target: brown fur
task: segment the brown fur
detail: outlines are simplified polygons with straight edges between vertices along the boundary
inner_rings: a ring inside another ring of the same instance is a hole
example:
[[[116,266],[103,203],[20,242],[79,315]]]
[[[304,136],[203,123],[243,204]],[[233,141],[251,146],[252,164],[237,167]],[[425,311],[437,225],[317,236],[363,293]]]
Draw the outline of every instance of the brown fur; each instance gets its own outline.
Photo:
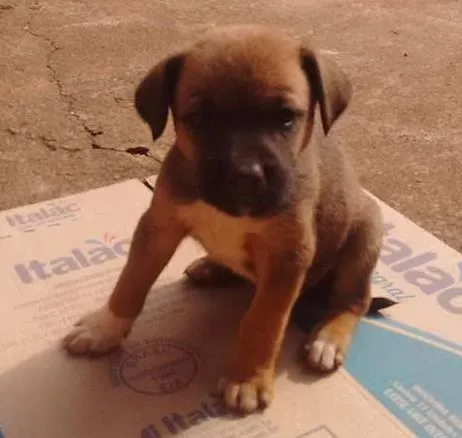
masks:
[[[147,293],[185,235],[191,235],[203,244],[210,256],[193,264],[186,272],[191,279],[205,283],[242,277],[256,285],[255,297],[240,326],[235,353],[223,391],[228,406],[249,412],[270,402],[275,365],[291,311],[301,293],[322,294],[327,297],[329,311],[313,332],[310,342],[318,340],[317,346],[308,343],[307,363],[312,366],[331,369],[341,364],[358,319],[366,312],[370,301],[369,276],[376,262],[381,242],[381,218],[377,206],[362,192],[356,176],[342,150],[328,136],[332,125],[347,107],[351,93],[351,84],[336,64],[320,56],[309,43],[300,43],[279,30],[256,27],[240,27],[214,30],[197,44],[160,62],[144,79],[136,91],[136,106],[139,114],[150,126],[154,139],[161,135],[166,123],[169,107],[173,115],[177,139],[167,157],[159,176],[151,207],[140,220],[127,263],[109,302],[110,310],[117,316],[134,318],[140,313]],[[277,201],[253,215],[227,214],[227,200],[219,196],[216,206],[205,200],[200,182],[207,174],[203,150],[207,145],[202,134],[203,110],[217,126],[211,155],[222,153],[223,132],[233,132],[229,125],[248,109],[249,128],[260,123],[257,112],[280,97],[293,108],[294,124],[284,135],[259,134],[250,139],[244,135],[242,139],[249,142],[238,160],[248,159],[247,154],[267,154],[278,161],[274,192],[278,194]],[[267,149],[252,147],[261,141]]]

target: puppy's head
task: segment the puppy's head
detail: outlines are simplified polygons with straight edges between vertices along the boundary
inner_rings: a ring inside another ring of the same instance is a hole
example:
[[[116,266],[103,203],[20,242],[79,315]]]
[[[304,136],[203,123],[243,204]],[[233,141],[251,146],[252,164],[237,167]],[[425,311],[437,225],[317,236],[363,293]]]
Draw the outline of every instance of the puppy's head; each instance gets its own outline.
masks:
[[[135,104],[139,114],[150,126],[154,140],[161,135],[166,125],[169,109],[172,113],[177,137],[177,146],[192,164],[201,196],[205,201],[233,216],[248,215],[255,217],[274,214],[288,206],[292,197],[296,175],[295,162],[298,155],[309,143],[315,106],[319,106],[325,134],[348,105],[351,89],[349,81],[335,64],[320,57],[309,44],[303,44],[278,30],[251,26],[215,29],[189,49],[163,60],[152,69],[136,89]]]

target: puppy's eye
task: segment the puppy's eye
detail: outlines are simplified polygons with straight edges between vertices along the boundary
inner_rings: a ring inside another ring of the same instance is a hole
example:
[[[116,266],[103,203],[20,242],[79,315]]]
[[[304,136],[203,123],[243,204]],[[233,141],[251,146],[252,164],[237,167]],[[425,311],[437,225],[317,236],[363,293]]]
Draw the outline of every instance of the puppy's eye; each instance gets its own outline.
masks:
[[[293,109],[287,108],[283,108],[279,110],[278,110],[276,114],[275,115],[277,125],[281,128],[285,130],[288,130],[292,128],[297,118],[297,114]]]
[[[198,130],[204,126],[206,122],[206,119],[205,114],[199,111],[195,111],[197,112],[192,112],[186,115],[182,118],[184,123],[189,127],[192,129]]]

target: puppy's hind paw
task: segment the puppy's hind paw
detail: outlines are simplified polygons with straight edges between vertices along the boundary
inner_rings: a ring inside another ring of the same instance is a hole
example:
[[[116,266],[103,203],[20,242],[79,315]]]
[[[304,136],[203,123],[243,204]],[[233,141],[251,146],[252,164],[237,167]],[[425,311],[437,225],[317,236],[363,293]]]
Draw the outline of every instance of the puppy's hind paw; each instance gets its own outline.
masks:
[[[353,333],[355,325],[359,321],[359,317],[349,312],[343,312],[333,319],[325,323],[313,333],[310,340],[305,346],[306,363],[310,369],[322,372],[330,372],[334,371],[342,365],[345,359]]]
[[[330,372],[335,370],[343,364],[344,358],[344,353],[341,348],[337,344],[326,339],[317,339],[313,342],[305,345],[307,366],[310,368],[322,372]]]
[[[133,321],[132,319],[121,318],[114,315],[108,308],[105,307],[87,315],[77,322],[72,330],[63,338],[63,346],[69,353],[77,355],[94,354],[103,354],[107,353],[115,347],[129,334]]]
[[[193,283],[200,286],[207,286],[230,285],[243,280],[240,277],[224,266],[214,261],[207,256],[205,256],[192,262],[186,269],[185,273],[189,280]]]

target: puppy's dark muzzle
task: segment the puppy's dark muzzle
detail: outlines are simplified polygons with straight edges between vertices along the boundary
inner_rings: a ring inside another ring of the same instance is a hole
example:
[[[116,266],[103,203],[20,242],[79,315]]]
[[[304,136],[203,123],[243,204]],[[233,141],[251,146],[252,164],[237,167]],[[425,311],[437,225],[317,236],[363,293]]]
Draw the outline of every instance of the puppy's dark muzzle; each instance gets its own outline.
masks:
[[[278,173],[276,168],[271,168],[268,164],[253,160],[239,163],[240,164],[222,168],[220,172],[217,167],[206,173],[207,177],[203,185],[203,194],[206,201],[228,214],[236,217],[243,216],[259,217],[273,214],[279,210],[287,203],[287,185],[282,172]]]
[[[267,186],[268,182],[268,170],[261,164],[255,161],[253,162],[245,163],[232,171],[231,179],[231,183],[237,194],[245,198],[247,196],[253,197],[257,196],[263,192]]]

